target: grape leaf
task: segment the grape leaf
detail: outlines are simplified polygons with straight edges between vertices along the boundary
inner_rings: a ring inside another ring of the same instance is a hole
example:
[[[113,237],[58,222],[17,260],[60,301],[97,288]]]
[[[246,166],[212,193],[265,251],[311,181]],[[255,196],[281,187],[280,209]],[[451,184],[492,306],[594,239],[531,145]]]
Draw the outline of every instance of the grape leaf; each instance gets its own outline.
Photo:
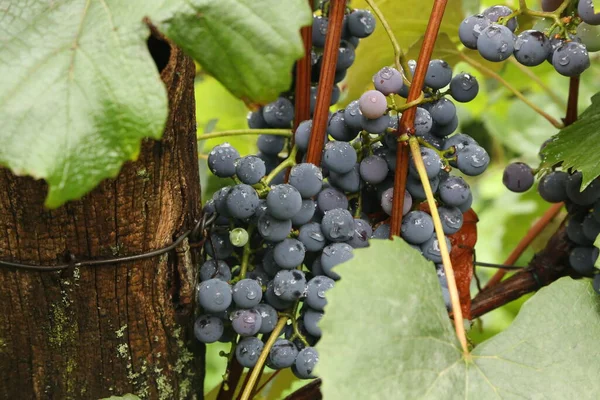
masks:
[[[323,336],[317,347],[320,355],[316,372],[323,380],[323,396],[329,400],[356,398],[365,400],[386,399],[509,399],[524,398],[563,399],[568,398],[595,399],[600,388],[597,338],[600,333],[600,296],[594,293],[589,282],[564,278],[541,290],[525,303],[512,325],[505,331],[484,342],[472,351],[468,360],[464,357],[445,308],[434,267],[401,239],[390,241],[373,240],[369,248],[356,250],[353,259],[336,268],[342,278],[328,294],[328,303],[321,325]]]
[[[600,122],[600,92],[592,97],[592,104],[581,114],[576,122],[560,130],[547,145],[542,151],[544,158],[542,165],[542,170],[547,170],[556,164],[562,162],[562,167],[564,170],[571,168],[581,172],[583,176],[582,189],[600,175],[600,159],[598,156],[600,133],[598,129]]]
[[[190,0],[183,8],[180,1],[171,1],[159,11],[160,29],[171,39],[198,61],[206,71],[217,78],[236,96],[248,103],[269,103],[281,92],[288,90],[292,81],[291,67],[294,61],[303,56],[303,46],[299,31],[300,27],[312,24],[312,12],[306,0],[264,0],[260,1],[248,0]]]
[[[80,197],[97,185],[100,180],[117,174],[123,162],[137,157],[142,137],[160,138],[167,115],[167,99],[166,92],[146,46],[149,29],[142,21],[144,14],[141,0],[136,7],[129,2],[109,0],[103,2],[66,1],[52,2],[37,0],[25,2],[12,2],[3,10],[0,25],[1,38],[0,59],[0,118],[3,125],[0,131],[0,164],[8,167],[16,174],[46,179],[50,190],[45,205],[55,208],[67,200]]]
[[[260,2],[245,0],[88,1],[72,0],[52,1],[32,0],[25,2],[9,2],[0,8],[0,119],[4,123],[0,132],[0,165],[10,168],[14,173],[46,180],[49,189],[46,206],[57,207],[69,200],[79,198],[92,189],[103,179],[116,176],[125,161],[137,158],[142,137],[160,139],[167,116],[167,98],[165,88],[145,44],[150,30],[143,21],[146,16],[193,56],[202,62],[204,69],[214,74],[229,90],[249,103],[271,101],[290,85],[292,64],[303,52],[298,28],[311,22],[310,9],[305,1],[264,0]]]

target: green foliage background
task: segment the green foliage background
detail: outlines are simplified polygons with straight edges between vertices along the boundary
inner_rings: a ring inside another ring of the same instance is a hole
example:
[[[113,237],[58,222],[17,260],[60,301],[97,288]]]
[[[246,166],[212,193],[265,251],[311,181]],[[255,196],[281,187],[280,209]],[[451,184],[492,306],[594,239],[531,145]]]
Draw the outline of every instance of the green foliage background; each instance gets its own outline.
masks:
[[[535,166],[539,163],[538,152],[542,142],[557,133],[557,129],[529,108],[495,80],[486,78],[478,71],[448,52],[462,52],[482,63],[476,52],[457,46],[457,25],[466,16],[491,5],[504,4],[515,7],[518,1],[476,0],[450,0],[448,13],[440,30],[445,36],[436,49],[437,56],[448,60],[456,72],[467,71],[476,75],[480,84],[480,92],[474,102],[458,105],[460,124],[459,130],[476,138],[492,155],[492,163],[486,173],[476,178],[469,178],[474,194],[473,208],[479,216],[476,256],[479,260],[501,264],[532,224],[550,206],[539,198],[535,189],[523,194],[510,193],[501,183],[503,167],[511,161],[523,161]],[[242,102],[231,95],[215,79],[200,71],[196,82],[198,134],[215,131],[246,128],[246,115],[248,110]],[[507,62],[495,64],[485,62],[486,66],[492,68],[543,109],[558,119],[564,116],[569,80],[557,74],[548,63],[530,69],[558,98],[558,102],[515,65]],[[392,47],[382,29],[378,33],[360,42],[356,60],[343,84],[342,104],[351,101],[367,88],[373,72],[393,60]],[[432,0],[410,0],[399,2],[380,0],[378,3],[394,30],[401,44],[412,58],[417,56],[420,37],[431,9]],[[477,344],[510,326],[527,296],[486,315],[475,323],[469,333],[470,340]],[[205,385],[207,392],[219,383],[226,363],[224,358],[218,356],[219,350],[229,350],[222,345],[210,345],[207,354],[207,373]],[[600,72],[596,56],[592,54],[592,67],[582,75],[579,106],[580,112],[590,105],[591,96],[597,92]],[[201,159],[203,200],[209,199],[214,191],[226,184],[212,176]],[[536,251],[542,248],[556,226],[550,226],[515,265],[526,265]],[[255,137],[247,136],[228,140],[243,154],[256,152]],[[204,156],[215,145],[226,140],[199,141]],[[478,269],[477,274],[484,280],[495,271]],[[305,383],[295,381],[284,394]],[[353,1],[353,7],[364,7],[364,1]],[[539,9],[539,3],[529,0],[528,6]],[[532,20],[520,20],[522,26],[531,26]],[[411,12],[401,12],[398,7]]]

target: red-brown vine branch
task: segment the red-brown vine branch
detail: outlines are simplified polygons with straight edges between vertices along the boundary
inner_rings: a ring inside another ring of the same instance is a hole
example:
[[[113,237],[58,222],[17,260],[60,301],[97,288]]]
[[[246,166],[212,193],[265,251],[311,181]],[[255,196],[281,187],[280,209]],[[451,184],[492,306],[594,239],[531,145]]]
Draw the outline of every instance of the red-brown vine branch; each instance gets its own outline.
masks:
[[[420,96],[426,73],[431,57],[444,13],[447,4],[447,0],[435,0],[426,30],[422,46],[419,55],[416,68],[407,99],[408,103],[414,101]],[[406,142],[399,142],[397,148],[397,161],[395,173],[394,184],[393,206],[390,227],[390,238],[393,236],[399,236],[402,222],[402,213],[404,202],[404,195],[408,170],[409,149]],[[404,111],[399,121],[398,135],[412,135],[414,132],[414,122],[416,110],[416,105]]]
[[[316,103],[313,118],[312,129],[307,154],[307,162],[319,166],[321,162],[322,150],[324,145],[331,98],[335,75],[338,53],[342,30],[343,20],[346,2],[345,0],[330,0],[328,24],[320,74]]]

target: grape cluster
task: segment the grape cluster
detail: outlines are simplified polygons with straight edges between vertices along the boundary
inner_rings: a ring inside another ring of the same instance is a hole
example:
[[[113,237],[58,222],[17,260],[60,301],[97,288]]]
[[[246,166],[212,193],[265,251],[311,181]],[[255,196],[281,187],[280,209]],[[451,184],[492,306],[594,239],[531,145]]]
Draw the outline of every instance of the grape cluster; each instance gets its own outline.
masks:
[[[267,365],[275,369],[291,367],[298,378],[310,378],[319,356],[314,347],[322,335],[318,324],[327,303],[326,294],[340,278],[336,266],[353,258],[353,249],[367,247],[370,239],[388,239],[390,234],[389,218],[392,210],[400,109],[395,106],[394,95],[408,96],[402,72],[392,67],[384,67],[373,76],[374,89],[329,115],[321,166],[306,163],[306,154],[313,131],[312,120],[301,121],[294,133],[294,149],[283,136],[261,135],[258,139],[259,154],[243,156],[227,143],[216,146],[208,155],[208,168],[218,177],[232,179],[236,183],[222,188],[205,204],[204,214],[215,215],[204,249],[207,259],[199,271],[198,302],[202,311],[195,324],[195,336],[202,342],[235,342],[235,358],[243,367],[254,367],[265,345],[258,335],[270,335],[282,314],[289,320],[282,334],[269,351]],[[458,126],[455,102],[473,101],[479,89],[477,80],[468,73],[453,74],[450,66],[443,59],[429,62],[424,86],[425,98],[416,110],[415,129],[428,179],[435,194],[445,235],[452,235],[462,227],[464,212],[471,208],[472,196],[468,183],[461,177],[449,174],[452,167],[469,176],[480,175],[490,163],[489,155],[471,136],[455,132]],[[401,236],[437,267],[442,291],[449,306],[448,286],[442,271],[440,248],[415,164],[411,158],[405,191]],[[294,118],[293,97],[283,94],[278,100],[249,115],[248,123],[251,128],[290,128]],[[368,36],[376,25],[373,16],[365,10],[354,10],[345,16],[339,59],[345,60],[346,52],[353,52],[360,38]],[[324,45],[327,17],[318,15],[313,23],[314,65],[313,80],[318,81],[319,47]],[[350,61],[338,65],[341,80]],[[416,63],[412,59],[408,64],[414,74]],[[293,163],[285,183],[286,170]],[[279,156],[287,152],[287,160]]]
[[[537,189],[540,196],[546,201],[552,203],[565,202],[568,211],[567,236],[576,246],[569,255],[569,264],[577,273],[583,276],[594,276],[594,287],[600,294],[600,275],[594,265],[599,255],[599,249],[594,246],[594,241],[600,233],[600,178],[596,179],[581,191],[582,177],[581,172],[575,171],[571,173],[555,169],[540,178]],[[533,186],[535,179],[535,171],[525,163],[516,162],[506,167],[503,177],[503,182],[509,190],[520,193],[528,190]]]
[[[598,37],[598,28],[594,27],[600,24],[600,14],[594,14],[592,0],[580,0],[578,7],[578,17],[574,15],[563,20],[564,28],[544,20],[535,25],[534,29],[524,30],[515,35],[518,28],[516,16],[509,7],[501,5],[493,6],[486,9],[480,14],[470,16],[463,20],[459,27],[459,37],[462,43],[468,48],[478,50],[482,57],[490,61],[496,62],[507,60],[512,54],[518,62],[526,66],[535,66],[547,61],[551,63],[557,72],[565,76],[578,76],[590,66],[589,52],[600,50],[600,41]],[[561,2],[546,2],[544,7],[549,10],[554,11]]]

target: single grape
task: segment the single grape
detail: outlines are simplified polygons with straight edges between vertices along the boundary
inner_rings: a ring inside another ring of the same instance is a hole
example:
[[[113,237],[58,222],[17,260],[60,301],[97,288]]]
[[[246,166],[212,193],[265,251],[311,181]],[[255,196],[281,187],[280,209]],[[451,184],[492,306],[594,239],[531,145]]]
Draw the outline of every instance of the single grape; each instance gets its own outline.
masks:
[[[348,104],[344,110],[344,120],[347,126],[354,130],[360,131],[362,128],[362,114],[360,110],[359,100],[354,100]]]
[[[327,304],[326,293],[328,290],[334,287],[334,280],[326,276],[316,276],[308,282],[307,287],[305,303],[310,307],[316,310],[322,311]]]
[[[419,178],[416,178],[410,175],[409,174],[406,184],[406,190],[409,192],[413,199],[422,200],[426,199],[425,190]],[[438,190],[440,182],[439,175],[434,178],[430,180],[430,184],[432,192],[436,192]]]
[[[458,32],[460,41],[469,49],[477,49],[477,42],[478,38],[481,33],[486,27],[490,25],[490,21],[486,17],[481,14],[466,17],[459,26],[459,32]]]
[[[577,35],[581,40],[582,44],[584,44],[588,52],[595,52],[600,51],[600,26],[596,25],[591,25],[584,22],[577,26]]]
[[[486,150],[478,145],[473,144],[462,147],[464,148],[457,152],[457,156],[456,165],[463,174],[470,176],[477,176],[484,172],[487,168],[490,162],[490,158]]]
[[[430,104],[429,112],[434,123],[444,125],[449,124],[453,119],[456,115],[456,107],[452,101],[446,98],[442,98]]]
[[[374,75],[372,79],[376,90],[382,93],[386,96],[392,94],[397,93],[401,90],[404,85],[402,75],[398,70],[392,67],[388,67],[386,66],[381,69]]]
[[[359,99],[359,108],[363,116],[369,119],[376,119],[382,116],[386,111],[388,106],[387,101],[385,95],[377,90],[369,90],[362,95]]]
[[[228,283],[218,279],[212,279],[201,282],[198,286],[198,303],[206,312],[215,313],[224,311],[231,305],[232,299],[232,293],[230,285]]]
[[[235,162],[240,156],[237,150],[228,143],[224,143],[214,147],[209,154],[208,159],[208,166],[211,172],[218,177],[225,178],[234,176],[236,171]]]
[[[324,314],[322,311],[313,310],[309,309],[304,312],[303,318],[304,326],[307,332],[311,335],[317,337],[321,337],[322,332],[318,324]]]
[[[283,97],[279,97],[277,100],[264,106],[263,111],[263,118],[271,128],[289,128],[294,117],[294,106],[291,101]]]
[[[231,186],[227,186],[218,190],[213,196],[214,204],[216,211],[220,216],[228,218],[230,217],[226,202],[227,197],[232,187]]]
[[[389,239],[390,235],[390,225],[386,223],[382,223],[384,224],[379,225],[374,231],[371,238],[374,239]]]
[[[315,47],[320,48],[324,47],[325,43],[325,39],[328,27],[328,18],[323,16],[316,16],[313,18],[312,33],[312,45]]]
[[[352,247],[346,243],[332,243],[324,248],[320,259],[323,273],[334,280],[339,280],[340,276],[335,272],[333,270],[334,267],[346,261],[350,260],[353,256]]]
[[[580,18],[586,23],[590,25],[600,25],[600,13],[595,13],[594,5],[593,0],[579,0],[578,6],[577,10]]]
[[[556,203],[564,201],[567,199],[566,186],[567,180],[569,176],[567,173],[560,171],[552,171],[541,178],[538,187],[538,191],[541,197],[547,202]]]
[[[307,251],[318,251],[322,250],[326,243],[326,239],[322,232],[320,224],[316,222],[312,222],[305,225],[301,226],[299,231],[298,240],[303,243]]]
[[[387,176],[389,171],[387,163],[385,159],[379,156],[375,155],[370,155],[362,160],[360,164],[359,170],[361,178],[366,182],[370,184],[377,184],[382,182]]]
[[[229,214],[230,215],[235,218],[244,219],[251,217],[254,213],[259,204],[259,198],[257,192],[252,186],[245,184],[238,184],[231,189],[227,197],[226,202]]]
[[[278,242],[284,240],[288,236],[292,229],[292,224],[291,220],[281,220],[274,217],[268,214],[265,214],[259,218],[257,222],[257,228],[260,235],[265,239],[272,242]]]
[[[330,187],[324,189],[320,191],[317,197],[317,206],[320,211],[324,213],[330,210],[337,208],[348,209],[348,200],[344,193],[334,188]]]
[[[417,107],[415,117],[414,123],[415,135],[421,136],[431,131],[433,124],[433,120],[429,112],[425,109],[421,107]]]
[[[270,278],[266,271],[263,269],[261,265],[257,265],[253,270],[246,273],[245,278],[255,280],[261,287],[266,285],[268,282]]]
[[[496,5],[488,8],[483,11],[482,15],[492,22],[494,23],[498,21],[501,17],[506,17],[512,14],[513,11],[508,7],[503,5]],[[516,30],[518,26],[517,20],[514,16],[506,23],[506,27],[512,32]]]
[[[491,24],[482,31],[477,40],[477,48],[483,58],[489,61],[503,61],[510,57],[514,50],[514,35],[508,27],[496,24]]]
[[[306,250],[302,242],[296,239],[290,238],[286,238],[274,247],[274,257],[275,261],[281,268],[290,269],[296,268],[303,263]]]
[[[313,164],[309,163],[302,163],[296,165],[291,169],[289,177],[289,184],[296,188],[300,194],[302,198],[306,199],[317,195],[322,188],[323,182],[323,175],[321,170]]]
[[[527,30],[520,33],[515,40],[514,49],[514,57],[522,64],[528,66],[535,66],[544,62],[552,50],[552,46],[549,40],[545,34],[539,31],[533,30]]]
[[[450,94],[456,101],[461,102],[468,102],[473,100],[476,96],[478,92],[479,88],[478,82],[474,76],[464,72],[462,72],[454,76],[451,81],[450,86]]]
[[[453,146],[455,147],[455,151],[457,152],[461,150],[466,146],[472,144],[478,145],[477,143],[473,138],[468,135],[464,134],[455,134],[445,139],[443,145],[442,150],[446,150]]]
[[[281,184],[273,187],[268,194],[266,199],[267,205],[267,212],[272,216],[278,219],[283,220],[290,219],[297,213],[300,211],[302,204],[302,198],[298,190],[294,186],[287,184]]]
[[[262,289],[260,285],[256,280],[248,279],[242,279],[236,283],[233,287],[232,297],[234,302],[238,307],[243,308],[250,308],[255,306],[259,304],[262,298]]]
[[[449,235],[453,234],[459,231],[463,224],[463,214],[459,208],[456,207],[440,206],[439,205],[438,210],[444,233],[444,234]]]
[[[329,119],[327,129],[327,133],[331,136],[336,140],[348,142],[356,138],[359,132],[357,129],[353,129],[346,124],[344,115],[345,111],[343,109],[337,111],[331,115]]]
[[[584,206],[593,205],[600,196],[600,180],[593,180],[583,191],[581,188],[583,178],[581,172],[576,172],[568,177],[566,185],[566,192],[569,199],[574,203],[578,205]]]
[[[225,261],[212,259],[204,262],[199,271],[200,281],[204,281],[212,279],[219,279],[223,281],[229,281],[231,278],[231,271],[229,267]]]
[[[333,171],[329,172],[329,183],[333,186],[342,191],[348,193],[356,193],[360,191],[361,185],[361,180],[359,170],[359,164],[355,164],[352,170],[347,173],[343,174],[339,174]]]
[[[364,116],[361,117],[361,123],[362,129],[370,133],[375,134],[381,134],[387,131],[390,125],[390,116],[386,114],[375,119],[369,119]]]
[[[554,52],[552,58],[552,64],[557,72],[562,75],[571,77],[579,75],[587,69],[590,65],[589,55],[586,49],[585,45],[572,41],[568,41],[559,46]]]
[[[278,315],[277,310],[270,305],[265,303],[261,303],[254,307],[261,315],[261,325],[258,333],[268,333],[272,332],[276,325],[278,320]]]
[[[311,221],[314,216],[316,209],[316,202],[310,199],[306,200],[302,200],[302,205],[300,211],[291,218],[293,226],[301,226]]]
[[[593,274],[595,270],[594,264],[598,256],[598,249],[594,247],[575,247],[569,255],[569,263],[572,268],[578,273],[585,276],[589,276]]]
[[[457,206],[460,210],[462,213],[466,213],[471,208],[473,200],[472,192],[471,194],[470,192],[468,197],[464,202]]]
[[[336,66],[336,71],[347,70],[353,63],[355,59],[355,50],[354,46],[345,40],[341,40],[340,44],[338,48],[338,56]],[[337,102],[337,98],[336,101],[332,100],[332,105]],[[334,91],[337,86],[334,85]],[[336,97],[332,96],[333,100]],[[339,98],[339,93],[337,94],[338,98]]]
[[[325,276],[324,272],[323,272],[321,263],[320,258],[320,254],[317,254],[317,256],[313,262],[310,267],[310,271],[312,272],[313,276]]]
[[[426,74],[425,79],[425,86],[429,87],[435,90],[441,89],[449,84],[452,78],[452,69],[449,64],[445,61],[440,59],[435,59],[430,61]]]
[[[214,232],[213,230],[210,234],[204,245],[204,250],[210,257],[218,259],[224,259],[230,256],[233,252],[233,246],[230,241],[228,233]]]
[[[230,316],[232,327],[235,332],[242,336],[252,336],[258,333],[262,322],[262,319],[260,314],[257,310],[253,309],[245,309],[243,310],[237,310]]]
[[[301,379],[313,379],[317,377],[312,374],[314,370],[319,359],[318,351],[313,347],[306,347],[299,352],[296,358],[294,365],[292,365],[292,370],[295,376]]]
[[[370,11],[362,9],[355,10],[347,16],[347,25],[348,31],[351,35],[359,38],[363,38],[367,37],[372,34],[375,28],[376,24],[376,20]]]
[[[194,324],[194,334],[197,340],[203,343],[213,343],[219,340],[219,339],[223,334],[224,330],[224,326],[223,321],[219,318],[214,316],[208,315],[200,315],[196,320]]]
[[[504,171],[502,180],[506,188],[513,192],[520,193],[528,190],[534,185],[534,172],[527,164],[520,162],[512,163],[507,166]]]
[[[282,299],[275,294],[274,287],[274,282],[272,279],[267,285],[267,289],[264,294],[264,298],[267,303],[274,308],[279,311],[283,311],[289,308],[293,305],[293,301],[287,301]]]
[[[339,208],[325,212],[321,224],[321,229],[325,237],[332,242],[342,242],[351,239],[354,233],[354,219],[348,210]]]
[[[354,248],[363,248],[369,246],[368,240],[371,236],[373,232],[371,227],[369,223],[362,219],[354,219],[354,233],[351,239],[345,242]]]
[[[421,249],[423,256],[427,259],[436,263],[441,263],[442,261],[440,244],[436,236],[432,235],[425,243],[421,244]],[[451,244],[449,238],[445,237],[446,244],[449,252],[451,251]]]
[[[433,235],[434,229],[433,221],[430,215],[422,211],[411,211],[403,218],[401,228],[401,235],[404,240],[412,244],[420,244],[425,242]]]
[[[236,174],[239,179],[244,183],[249,185],[253,185],[257,183],[264,177],[266,173],[266,169],[264,161],[257,157],[252,155],[251,155],[240,158],[235,161],[236,170]]]
[[[304,273],[298,270],[280,270],[273,279],[273,289],[276,296],[285,301],[294,301],[300,298],[305,293],[306,287],[306,279]]]
[[[294,142],[300,151],[305,152],[308,150],[308,146],[312,130],[312,120],[305,120],[300,123],[297,128],[294,134]]]
[[[267,124],[262,115],[262,108],[257,111],[252,111],[248,113],[247,118],[247,123],[249,128],[254,129],[262,129],[269,128],[268,124]]]
[[[470,187],[467,182],[465,182],[463,178],[456,176],[450,176],[439,185],[439,194],[440,198],[445,205],[458,207],[467,200],[470,194]]]
[[[273,345],[269,353],[268,360],[268,364],[271,368],[276,369],[281,369],[291,367],[294,363],[298,354],[298,350],[294,344],[288,340],[284,339],[278,339]]]
[[[588,238],[584,233],[583,228],[583,217],[574,216],[569,219],[566,231],[569,239],[573,242],[579,245],[584,246],[588,246],[593,244],[593,241]]]
[[[563,2],[563,0],[541,0],[541,6],[543,11],[548,12],[552,12],[556,10]]]
[[[439,173],[443,166],[441,159],[437,152],[432,149],[425,147],[421,147],[420,150],[421,155],[426,172],[427,176],[430,180],[435,178]],[[412,156],[411,154],[409,164],[409,172],[413,177],[418,178],[419,176]]]
[[[596,237],[600,234],[600,222],[598,222],[592,213],[590,213],[584,217],[582,225],[584,235],[591,241],[595,241]]]
[[[442,125],[434,121],[433,125],[431,129],[431,134],[438,138],[442,139],[454,133],[457,128],[459,123],[457,114],[455,115],[449,123],[445,125]]]
[[[264,344],[261,340],[256,337],[245,337],[239,341],[235,348],[235,353],[236,359],[242,367],[249,368],[254,367],[263,349]]]
[[[257,146],[260,152],[266,155],[275,156],[279,154],[283,150],[286,140],[284,136],[263,134],[258,136],[257,142]]]
[[[350,143],[334,141],[326,144],[323,153],[323,165],[330,170],[340,174],[344,174],[350,172],[355,166],[357,159],[356,152]]]

